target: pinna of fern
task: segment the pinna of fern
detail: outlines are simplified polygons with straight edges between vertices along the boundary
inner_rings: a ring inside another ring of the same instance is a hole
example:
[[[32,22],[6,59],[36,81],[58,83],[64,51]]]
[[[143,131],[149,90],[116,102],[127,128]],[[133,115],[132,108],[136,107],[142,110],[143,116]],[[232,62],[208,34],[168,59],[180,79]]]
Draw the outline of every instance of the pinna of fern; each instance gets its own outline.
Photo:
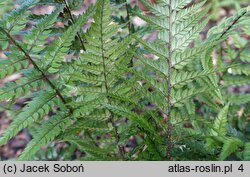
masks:
[[[5,84],[0,90],[0,101],[8,101],[10,106],[19,98],[28,98],[27,104],[19,112],[0,139],[0,145],[4,144],[21,130],[36,124],[36,130],[31,141],[21,155],[20,160],[32,159],[33,155],[43,146],[56,139],[71,143],[86,154],[85,160],[168,160],[180,158],[176,154],[184,141],[183,137],[188,136],[193,138],[194,142],[200,146],[208,146],[201,152],[215,155],[214,150],[223,149],[219,158],[223,160],[240,148],[245,150],[239,156],[244,155],[245,160],[249,158],[249,145],[238,136],[232,136],[232,130],[227,130],[228,121],[227,116],[229,107],[225,102],[219,88],[216,70],[212,63],[211,53],[214,47],[227,38],[239,26],[247,21],[245,17],[249,14],[249,8],[245,8],[212,29],[208,34],[207,40],[200,40],[199,35],[210,19],[205,17],[210,7],[205,7],[206,1],[194,4],[191,0],[158,0],[156,4],[145,0],[139,0],[150,12],[145,14],[134,10],[134,15],[146,21],[150,27],[143,30],[143,37],[139,32],[124,38],[118,35],[122,27],[111,20],[112,12],[111,3],[107,0],[99,0],[82,15],[74,16],[71,12],[72,4],[67,1],[41,1],[29,0],[2,20],[0,26],[1,39],[9,43],[7,55],[8,59],[0,60],[1,79],[16,73],[22,78]],[[196,103],[199,99],[214,106],[215,110],[223,107],[215,120],[211,121],[196,114]],[[54,11],[50,14],[39,17],[30,17],[30,9],[40,3],[54,5]],[[56,29],[55,24],[64,20],[59,14],[67,12],[70,22],[62,29]],[[131,137],[138,139],[138,145],[129,152],[124,147]],[[145,36],[153,32],[157,32],[157,39],[152,42],[145,40]],[[82,28],[93,15],[93,22],[85,34],[82,33]],[[34,20],[35,25],[30,29],[25,27],[30,18]],[[136,61],[131,68],[129,64],[135,55]],[[15,39],[16,34],[24,37],[22,41]],[[47,37],[55,38],[51,43],[46,42]],[[188,123],[193,128],[185,128],[183,123]],[[66,56],[72,56],[73,60],[65,60]],[[215,98],[219,104],[210,103]],[[43,119],[48,114],[52,115],[47,120]],[[235,140],[237,144],[229,148]]]
[[[247,118],[248,116],[249,98],[248,94],[244,90],[249,84],[249,79],[247,69],[249,63],[248,62],[249,43],[245,38],[241,37],[248,34],[249,23],[246,21],[239,26],[241,33],[232,33],[231,38],[234,42],[234,46],[230,45],[227,40],[218,51],[220,55],[217,65],[225,65],[229,67],[227,71],[220,73],[220,81],[223,86],[222,93],[224,98],[231,104],[230,108],[228,112],[229,122],[223,124],[224,130],[230,138],[224,139],[223,144],[222,152],[220,157],[221,161],[230,157],[235,157],[242,160],[249,160],[248,156],[249,154],[248,149],[249,135],[249,131],[247,130],[248,124]],[[241,152],[240,149],[244,149]],[[239,93],[236,91],[239,90]]]
[[[74,95],[73,99],[68,103],[74,105],[75,113],[78,117],[74,124],[66,130],[65,135],[60,137],[65,140],[69,139],[74,143],[78,144],[89,156],[88,158],[92,158],[93,154],[98,155],[97,151],[93,152],[93,148],[98,150],[99,143],[105,145],[103,148],[99,147],[102,155],[99,159],[104,159],[110,156],[110,154],[119,154],[120,158],[124,158],[124,150],[120,141],[121,136],[118,132],[116,121],[122,121],[115,113],[106,109],[105,105],[117,104],[116,101],[109,96],[111,94],[119,94],[120,90],[116,89],[116,85],[121,81],[119,68],[126,66],[130,60],[132,52],[128,45],[131,43],[131,38],[120,39],[116,37],[118,31],[121,27],[111,21],[111,10],[109,1],[105,0],[99,0],[96,5],[96,12],[93,18],[93,22],[90,28],[84,36],[86,40],[85,49],[87,50],[80,54],[77,60],[72,62],[62,75],[67,83],[68,91],[69,96]],[[89,136],[89,142],[85,141],[80,141],[80,137],[76,137],[79,132],[84,131],[84,135]],[[103,138],[97,142],[90,140],[100,136],[107,136],[111,133],[111,138],[107,139]],[[67,138],[70,136],[75,135],[75,137]]]
[[[134,49],[130,46],[131,38],[129,37],[122,39],[116,37],[117,33],[121,27],[111,21],[111,9],[108,1],[105,0],[97,2],[97,6],[96,13],[93,17],[94,21],[84,37],[87,42],[85,46],[86,50],[77,60],[71,63],[69,68],[64,72],[62,77],[66,80],[69,90],[68,95],[74,95],[74,98],[70,104],[74,105],[75,112],[78,117],[74,124],[67,129],[64,134],[58,137],[64,141],[68,141],[78,145],[80,149],[87,153],[87,159],[127,159],[127,155],[125,151],[124,147],[130,137],[137,134],[142,131],[135,126],[147,129],[151,134],[156,132],[143,116],[141,117],[132,112],[128,102],[126,103],[120,99],[123,95],[131,94],[133,91],[126,80],[126,73],[129,71],[125,69],[128,65],[134,53]],[[85,140],[81,141],[81,136],[77,136],[83,131]],[[125,123],[126,118],[130,119],[129,123]],[[103,137],[112,135],[109,139]],[[97,142],[96,137],[102,137]]]
[[[60,134],[63,126],[69,125],[73,112],[70,106],[66,105],[66,99],[62,92],[63,88],[58,84],[58,80],[49,73],[54,73],[59,70],[60,62],[54,60],[63,59],[61,57],[67,54],[70,49],[70,45],[75,39],[76,34],[86,22],[93,12],[93,7],[83,15],[78,17],[75,24],[74,24],[66,30],[62,36],[57,39],[50,45],[46,46],[46,40],[58,19],[58,15],[64,9],[64,4],[56,4],[55,9],[51,14],[45,16],[40,20],[37,21],[34,27],[25,31],[20,31],[21,29],[25,30],[25,25],[28,21],[29,10],[39,1],[27,1],[26,2],[3,19],[0,26],[1,36],[2,39],[10,42],[10,51],[7,53],[8,59],[0,61],[2,62],[7,70],[1,67],[1,78],[5,77],[14,73],[19,73],[21,78],[15,81],[5,84],[5,86],[1,88],[1,101],[9,101],[13,104],[15,100],[22,97],[29,98],[33,98],[32,101],[29,101],[16,117],[1,138],[0,143],[2,145],[17,134],[21,130],[29,127],[35,122],[42,122],[44,125],[39,132],[29,144],[20,157],[21,160],[30,159],[39,149]],[[60,108],[60,113],[50,118],[48,122],[43,120],[43,117],[55,109]],[[16,40],[14,36],[22,33],[24,33],[24,39],[22,43]],[[45,61],[40,57],[42,52],[47,57]],[[52,128],[47,128],[48,125]],[[64,125],[65,118],[66,120]]]
[[[152,29],[148,32],[157,31],[157,38],[152,42],[143,40],[138,34],[133,36],[143,47],[137,56],[138,60],[135,65],[143,66],[144,72],[133,71],[136,78],[145,82],[137,91],[142,93],[143,97],[151,103],[159,111],[165,116],[167,127],[166,135],[167,151],[167,157],[171,158],[171,151],[173,148],[175,140],[170,136],[177,131],[173,131],[174,127],[179,125],[175,124],[179,118],[184,119],[191,118],[195,112],[195,104],[190,104],[190,99],[197,95],[207,94],[210,92],[223,102],[222,96],[218,87],[218,81],[212,61],[210,57],[206,57],[211,53],[214,46],[225,40],[230,33],[239,25],[243,23],[249,13],[248,8],[243,9],[234,16],[221,23],[225,26],[220,25],[214,28],[222,31],[215,31],[209,34],[208,39],[199,43],[190,49],[190,43],[198,38],[199,34],[208,22],[208,17],[203,20],[209,9],[209,7],[202,8],[206,1],[203,1],[197,4],[190,4],[191,1],[170,1],[159,0],[156,4],[150,3],[145,0],[139,0],[143,5],[149,9],[152,14],[144,14],[137,11],[133,13],[148,23]],[[198,71],[192,67],[198,63],[202,66]],[[152,59],[147,57],[147,53],[154,54]]]

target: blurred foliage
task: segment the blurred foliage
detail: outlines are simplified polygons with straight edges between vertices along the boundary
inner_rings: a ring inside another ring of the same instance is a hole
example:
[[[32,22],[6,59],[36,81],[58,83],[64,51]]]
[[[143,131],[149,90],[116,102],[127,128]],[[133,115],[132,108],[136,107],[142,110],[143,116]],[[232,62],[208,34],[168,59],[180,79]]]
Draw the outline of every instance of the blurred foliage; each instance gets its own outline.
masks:
[[[0,18],[2,18],[3,14],[8,12],[12,10],[14,6],[14,1],[12,0],[0,0],[0,8],[1,6],[0,11]]]
[[[211,3],[211,9],[212,7],[211,13],[213,21],[214,20],[218,20],[218,19],[221,15],[221,8],[226,8],[230,10],[238,10],[242,7],[246,6],[250,4],[250,0],[211,0],[207,2]]]

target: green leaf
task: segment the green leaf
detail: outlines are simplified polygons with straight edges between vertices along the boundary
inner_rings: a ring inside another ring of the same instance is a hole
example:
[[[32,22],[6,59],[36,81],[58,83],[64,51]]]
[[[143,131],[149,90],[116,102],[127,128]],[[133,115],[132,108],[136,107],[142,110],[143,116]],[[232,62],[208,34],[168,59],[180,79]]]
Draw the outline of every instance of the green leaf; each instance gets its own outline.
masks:
[[[226,139],[223,146],[222,151],[220,154],[219,160],[224,160],[228,157],[233,153],[237,151],[239,147],[241,147],[243,144],[244,143],[240,140],[236,138],[230,138]]]
[[[27,127],[31,125],[36,121],[40,119],[48,113],[54,105],[53,99],[55,98],[55,93],[53,92],[42,92],[30,102],[27,105],[22,111],[21,113],[17,115],[17,116],[4,133],[2,138],[1,136],[0,141],[0,145],[1,145],[5,144],[8,140],[15,136],[18,132]]]
[[[52,116],[49,120],[45,122],[38,132],[38,133],[29,143],[25,149],[20,156],[19,159],[20,160],[22,161],[31,159],[34,154],[43,146],[47,145],[47,144],[55,139],[65,128],[65,126],[69,126],[71,122],[70,117],[66,115],[62,114],[60,114],[58,115]]]
[[[227,121],[227,117],[229,106],[230,105],[226,105],[219,113],[217,117],[214,122],[213,127],[212,134],[215,136],[220,136],[224,137],[225,136],[227,132],[227,128],[226,128],[228,120]]]

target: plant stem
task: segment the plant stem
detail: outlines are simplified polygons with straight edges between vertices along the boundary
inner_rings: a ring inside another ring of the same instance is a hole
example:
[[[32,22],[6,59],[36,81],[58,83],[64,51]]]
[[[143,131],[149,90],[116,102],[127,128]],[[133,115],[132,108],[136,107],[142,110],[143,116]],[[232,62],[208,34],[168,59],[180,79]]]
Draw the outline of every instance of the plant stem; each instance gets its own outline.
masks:
[[[226,35],[227,32],[240,20],[243,16],[247,14],[247,11],[243,12],[238,18],[236,18],[230,26],[227,26],[229,27],[225,29],[227,30],[224,30],[224,31],[219,38],[220,39],[225,35]]]
[[[30,56],[16,41],[8,32],[1,27],[0,26],[0,30],[6,34],[6,35],[13,44],[23,53],[24,53],[25,57],[28,61],[29,63],[33,65],[36,70],[41,73],[42,79],[48,83],[53,90],[55,90],[56,94],[63,103],[64,104],[66,105],[66,101],[60,92],[56,87],[50,80],[46,75],[33,60]],[[69,109],[72,114],[73,110],[69,108]]]
[[[134,32],[134,27],[132,23],[130,21],[130,14],[131,8],[129,4],[128,5],[127,0],[125,0],[126,2],[126,6],[125,4],[126,8],[127,16],[128,23],[128,27],[129,35],[133,34],[135,31]],[[129,67],[133,67],[133,57],[130,61],[128,68]],[[130,46],[131,48],[131,45]]]
[[[131,24],[130,19],[130,5],[126,3],[126,10],[127,14],[128,26],[129,34],[135,33],[134,32],[132,25],[134,24]]]
[[[105,62],[106,58],[104,52],[105,52],[104,48],[103,33],[103,25],[101,24],[100,32],[101,36],[101,52],[103,63],[102,61],[103,66],[103,70],[104,70],[103,74],[104,78],[104,82],[105,90],[108,97],[109,92],[109,88],[107,83],[108,81],[106,70],[106,64]],[[107,120],[111,123],[114,130],[116,141],[117,146],[120,154],[123,159],[125,159],[124,156],[124,148],[122,146],[118,145],[120,140],[120,136],[118,132],[118,130],[115,124],[114,119],[114,115],[112,111],[108,111],[110,112],[110,118]],[[104,5],[104,0],[102,0],[102,5],[101,18],[101,22],[103,21]],[[111,101],[109,97],[108,98],[108,104],[111,104]]]
[[[64,2],[66,6],[66,8],[70,16],[70,18],[73,24],[74,22],[75,24],[75,21],[72,14],[69,6],[68,5],[67,1],[65,0],[64,1]],[[81,37],[79,32],[77,32],[77,36],[79,39],[83,50],[86,51],[86,49],[84,45],[84,43]]]
[[[173,51],[172,50],[172,31],[171,33],[172,27],[172,19],[171,15],[172,11],[171,6],[172,0],[170,0],[169,3],[169,13],[170,11],[169,20],[169,55],[167,59],[168,69],[167,86],[168,86],[167,95],[168,104],[167,117],[166,123],[167,125],[167,150],[166,154],[168,159],[171,160],[171,151],[173,147],[172,136],[172,127],[173,129],[171,122],[171,111],[172,107],[171,102],[171,93],[172,89],[171,82],[172,62],[171,63]]]

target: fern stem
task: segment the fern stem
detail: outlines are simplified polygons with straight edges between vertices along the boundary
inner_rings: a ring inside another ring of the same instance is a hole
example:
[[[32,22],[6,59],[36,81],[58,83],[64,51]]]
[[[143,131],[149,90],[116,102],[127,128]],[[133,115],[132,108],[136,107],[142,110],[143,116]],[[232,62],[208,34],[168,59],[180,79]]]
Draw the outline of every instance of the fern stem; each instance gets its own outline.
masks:
[[[75,21],[71,12],[71,10],[67,2],[67,0],[64,0],[65,5],[68,12],[70,16],[70,18],[73,24],[74,22],[75,24]],[[84,45],[84,43],[81,37],[79,32],[77,32],[77,36],[79,39],[83,50],[86,51],[86,49]]]
[[[130,17],[130,10],[131,12],[130,8],[131,8],[129,4],[126,2],[126,6],[125,4],[126,8],[126,9],[128,24],[128,28],[129,34],[135,33],[134,32],[134,30],[133,25],[130,20],[131,20]]]
[[[132,20],[130,18],[131,8],[129,4],[128,5],[127,0],[125,0],[126,2],[126,6],[125,4],[127,16],[128,26],[129,35],[133,34],[135,31],[134,30],[134,26],[131,22],[130,20]],[[133,67],[134,63],[133,62],[133,58],[131,58],[129,65],[129,67]],[[131,43],[129,46],[131,47]]]
[[[171,122],[171,111],[172,107],[171,102],[171,93],[172,89],[171,82],[172,62],[171,63],[173,51],[172,50],[172,31],[171,33],[172,27],[172,10],[171,8],[172,0],[170,0],[169,3],[169,47],[168,45],[169,50],[169,54],[167,59],[168,69],[167,86],[168,86],[167,95],[168,104],[167,117],[166,123],[167,125],[167,150],[166,154],[168,159],[170,160],[171,158],[171,151],[173,146],[172,137],[172,127],[173,129]]]
[[[109,90],[107,82],[108,82],[106,70],[106,65],[105,60],[106,58],[104,52],[105,52],[104,48],[103,33],[103,24],[102,24],[101,25],[100,29],[101,39],[100,37],[101,43],[101,50],[103,70],[104,82],[105,90],[107,95],[109,94]],[[114,116],[113,112],[109,110],[110,114],[110,118],[108,120],[112,125],[112,126],[114,129],[115,137],[119,152],[122,158],[125,159],[124,156],[124,149],[123,147],[118,145],[120,140],[120,136],[118,132],[118,130],[115,124],[114,120]],[[101,24],[103,20],[104,12],[104,6],[105,2],[106,1],[102,0],[101,21]],[[108,104],[112,105],[111,104],[111,101],[108,95]]]
[[[29,62],[30,63],[31,63],[38,72],[40,72],[43,79],[44,80],[48,83],[53,90],[55,90],[56,93],[59,98],[63,103],[64,104],[66,104],[66,101],[60,92],[56,87],[50,80],[46,75],[33,60],[30,56],[16,41],[8,32],[1,27],[0,26],[0,30],[6,34],[6,35],[13,44],[23,53],[24,53],[25,57]]]
[[[245,11],[245,12],[241,14],[238,18],[236,18],[230,26],[227,27],[229,28],[225,28],[227,29],[223,32],[219,38],[220,39],[225,35],[226,35],[227,32],[240,20],[243,16],[247,14],[247,11]]]

